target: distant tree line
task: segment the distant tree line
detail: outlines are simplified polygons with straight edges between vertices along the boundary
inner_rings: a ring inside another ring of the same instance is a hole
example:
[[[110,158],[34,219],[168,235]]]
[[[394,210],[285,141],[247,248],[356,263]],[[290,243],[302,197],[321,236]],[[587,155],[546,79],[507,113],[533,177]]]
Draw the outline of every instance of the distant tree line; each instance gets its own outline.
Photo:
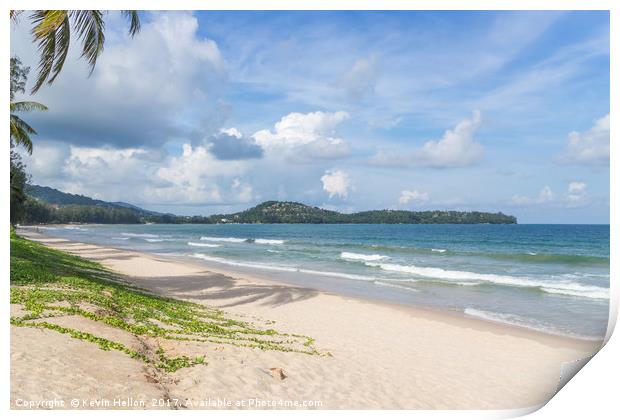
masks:
[[[325,224],[492,224],[512,224],[517,222],[515,217],[499,213],[447,211],[427,211],[379,210],[345,214],[293,202],[284,202],[270,201],[238,213],[207,216],[179,216],[171,214],[154,213],[135,207],[122,207],[118,204],[97,200],[98,205],[71,204],[59,206],[53,206],[33,197],[26,197],[22,210],[17,216],[17,222],[24,224],[57,223],[89,223],[112,224],[153,223],[182,224],[216,224],[237,223],[256,224],[260,223]],[[64,200],[73,199],[74,195],[66,195]],[[78,195],[80,202],[88,198]]]

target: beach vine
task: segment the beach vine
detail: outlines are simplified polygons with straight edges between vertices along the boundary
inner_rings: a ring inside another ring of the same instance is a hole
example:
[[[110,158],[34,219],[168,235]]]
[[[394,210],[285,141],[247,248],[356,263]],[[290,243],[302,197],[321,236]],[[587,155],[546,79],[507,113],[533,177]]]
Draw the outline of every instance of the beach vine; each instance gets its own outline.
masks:
[[[11,286],[10,301],[21,308],[20,316],[12,316],[10,322],[17,327],[40,328],[68,335],[73,338],[93,343],[103,350],[116,350],[166,372],[173,372],[182,368],[209,363],[205,355],[183,355],[172,357],[158,343],[156,350],[147,353],[113,340],[61,325],[57,320],[67,316],[76,316],[127,332],[142,340],[161,341],[212,343],[270,351],[294,352],[312,355],[329,355],[314,348],[314,339],[304,335],[281,332],[269,327],[272,323],[266,322],[264,327],[232,316],[221,310],[190,302],[158,295],[129,284],[124,278],[99,264],[68,253],[53,249],[18,236],[12,229],[10,274]]]

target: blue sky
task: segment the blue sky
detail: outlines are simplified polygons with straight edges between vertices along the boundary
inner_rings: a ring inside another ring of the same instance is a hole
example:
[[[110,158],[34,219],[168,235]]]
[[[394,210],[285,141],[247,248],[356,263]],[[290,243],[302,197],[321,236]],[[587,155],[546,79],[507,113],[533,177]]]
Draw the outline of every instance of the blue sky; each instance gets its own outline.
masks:
[[[292,200],[343,211],[385,208],[501,211],[516,215],[523,223],[609,223],[609,14],[605,12],[217,12],[143,12],[143,31],[133,40],[126,35],[127,24],[115,12],[107,15],[107,45],[91,78],[74,50],[56,84],[41,90],[35,98],[49,106],[49,113],[27,115],[38,131],[33,156],[25,158],[35,183],[113,201],[126,201],[155,210],[187,214],[208,214],[242,209],[268,199]],[[11,51],[34,68],[37,62],[25,21],[12,28]]]

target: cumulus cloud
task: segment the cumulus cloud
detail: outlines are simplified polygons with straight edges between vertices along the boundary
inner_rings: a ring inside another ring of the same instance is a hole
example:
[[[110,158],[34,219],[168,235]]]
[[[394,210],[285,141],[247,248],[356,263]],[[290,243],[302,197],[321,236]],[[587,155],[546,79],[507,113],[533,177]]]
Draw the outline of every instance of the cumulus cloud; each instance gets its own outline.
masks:
[[[438,168],[464,167],[472,165],[480,161],[484,155],[484,149],[482,145],[476,142],[474,137],[481,125],[481,115],[479,111],[474,111],[471,119],[462,120],[452,129],[445,132],[441,139],[428,141],[420,148],[409,153],[381,151],[370,160],[372,164],[383,166],[418,166]]]
[[[609,165],[610,149],[610,115],[608,114],[598,120],[589,130],[582,132],[572,131],[568,136],[568,146],[564,154],[557,156],[556,160],[561,163],[571,164],[592,165]]]
[[[411,202],[416,203],[426,203],[429,199],[428,193],[424,192],[420,192],[416,190],[411,191],[407,190],[402,190],[399,199],[399,204],[403,205],[407,204]]]
[[[537,197],[531,197],[518,195],[514,195],[511,199],[512,204],[521,206],[539,204],[547,203],[553,201],[554,197],[554,193],[548,185],[542,188]]]
[[[217,158],[221,160],[233,160],[259,158],[263,155],[263,148],[257,144],[253,138],[243,136],[239,131],[234,128],[220,130],[220,132],[210,137],[207,141],[210,145],[210,152]]]
[[[217,178],[236,177],[246,172],[248,168],[244,162],[236,161],[223,162],[216,159],[209,151],[207,147],[199,146],[193,147],[189,144],[184,144],[182,155],[171,158],[166,166],[159,168],[155,173],[156,177],[168,182],[168,186],[148,189],[148,193],[155,202],[180,202],[192,204],[218,204],[224,201]],[[229,199],[236,201],[235,197],[229,197]],[[242,196],[247,197],[245,192]]]
[[[337,196],[343,198],[347,198],[349,189],[351,188],[351,182],[348,174],[340,170],[327,170],[321,178],[323,185],[323,190],[327,192],[330,198]]]
[[[273,130],[261,130],[252,135],[257,144],[267,151],[272,151],[276,153],[284,153],[289,156],[301,159],[307,158],[328,159],[333,159],[347,156],[350,152],[349,146],[343,139],[336,136],[336,129],[341,123],[349,118],[349,114],[343,111],[331,113],[318,111],[305,114],[293,112],[283,117],[276,123]]]
[[[545,204],[571,208],[576,207],[581,207],[588,204],[590,202],[586,183],[581,181],[571,181],[568,185],[565,193],[559,194],[557,197],[553,192],[550,187],[545,186],[536,197],[521,196],[517,195],[513,196],[511,200],[511,204],[519,206],[528,206]]]
[[[250,168],[248,162],[243,160],[219,160],[211,153],[208,146],[193,146],[185,144],[181,155],[175,156],[167,153],[144,148],[131,148],[121,149],[109,147],[98,148],[78,146],[67,147],[61,143],[37,142],[33,155],[27,158],[28,171],[33,174],[33,182],[54,187],[72,193],[77,193],[112,201],[126,201],[142,205],[175,204],[204,205],[246,203],[254,199],[253,187],[244,178]],[[52,171],[46,164],[46,156],[56,156]]]
[[[570,207],[578,207],[586,204],[588,199],[587,186],[585,182],[578,181],[574,181],[569,183],[566,198],[567,205]]]

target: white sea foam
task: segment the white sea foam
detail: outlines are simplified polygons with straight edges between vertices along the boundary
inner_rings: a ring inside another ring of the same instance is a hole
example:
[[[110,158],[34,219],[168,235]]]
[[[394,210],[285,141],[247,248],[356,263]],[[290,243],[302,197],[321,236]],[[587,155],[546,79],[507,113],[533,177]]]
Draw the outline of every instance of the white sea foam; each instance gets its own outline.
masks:
[[[65,226],[62,228],[70,230],[86,231],[89,231],[90,229],[85,228],[77,226]]]
[[[455,284],[459,285],[460,286],[477,286],[483,284],[480,282],[456,282]]]
[[[204,236],[199,239],[205,241],[220,242],[224,242],[239,243],[244,242],[247,240],[243,238],[227,237],[210,237]]]
[[[129,237],[133,237],[150,238],[159,238],[160,235],[154,234],[146,234],[134,233],[130,233],[122,232],[121,235]]]
[[[129,237],[112,237],[113,240],[129,240]]]
[[[412,292],[418,292],[418,290],[416,289],[401,285],[377,280],[378,281],[374,281],[374,284],[386,287],[397,288],[397,289],[406,290]]]
[[[299,270],[294,267],[279,266],[275,266],[257,263],[251,262],[240,262],[234,261],[219,257],[210,256],[205,254],[199,253],[192,254],[193,257],[209,261],[235,266],[250,268],[257,268],[269,270],[284,271],[291,272],[295,272]]]
[[[155,238],[144,238],[145,241],[150,242],[163,242],[164,240],[165,239]]]
[[[282,245],[284,242],[284,240],[280,239],[254,239],[254,243],[258,244],[269,245]]]
[[[353,280],[374,281],[376,277],[372,277],[339,272],[335,272],[321,271],[305,269],[299,269],[296,271],[307,274],[312,274],[321,276],[334,277],[349,279]]]
[[[431,250],[432,252],[445,253],[446,251],[446,249],[440,249],[432,248]]]
[[[369,255],[367,254],[360,254],[349,252],[343,252],[340,254],[340,258],[348,260],[361,261],[380,261],[389,259],[389,257],[387,256],[376,254]]]
[[[320,271],[287,266],[270,265],[253,262],[243,262],[235,261],[219,257],[215,257],[200,253],[193,253],[193,257],[222,264],[248,268],[256,268],[268,270],[303,273],[304,274],[310,274],[328,277],[335,277],[355,280],[374,281],[376,277],[365,276],[338,272]]]
[[[216,248],[222,246],[218,244],[200,243],[194,242],[190,242],[192,241],[186,243],[191,246],[203,247]]]
[[[538,288],[548,293],[561,293],[567,295],[597,299],[609,299],[609,292],[607,288],[582,284],[574,282],[564,281],[554,281],[552,282],[528,278],[503,275],[476,273],[463,271],[449,270],[433,267],[421,267],[413,265],[406,266],[397,264],[366,262],[367,266],[378,267],[386,271],[396,272],[416,275],[421,277],[451,281],[483,281],[506,286]]]
[[[591,286],[586,287],[584,286],[584,290],[568,290],[560,288],[546,287],[541,287],[541,290],[547,293],[553,294],[557,294],[573,296],[582,297],[593,299],[609,299],[609,291],[610,290]],[[594,290],[599,289],[601,290]]]
[[[550,334],[566,336],[588,340],[600,340],[600,337],[595,337],[575,335],[559,331],[551,326],[536,320],[523,317],[513,314],[491,312],[468,307],[469,308],[465,308],[464,313],[469,316],[489,321],[511,325],[525,328]]]

